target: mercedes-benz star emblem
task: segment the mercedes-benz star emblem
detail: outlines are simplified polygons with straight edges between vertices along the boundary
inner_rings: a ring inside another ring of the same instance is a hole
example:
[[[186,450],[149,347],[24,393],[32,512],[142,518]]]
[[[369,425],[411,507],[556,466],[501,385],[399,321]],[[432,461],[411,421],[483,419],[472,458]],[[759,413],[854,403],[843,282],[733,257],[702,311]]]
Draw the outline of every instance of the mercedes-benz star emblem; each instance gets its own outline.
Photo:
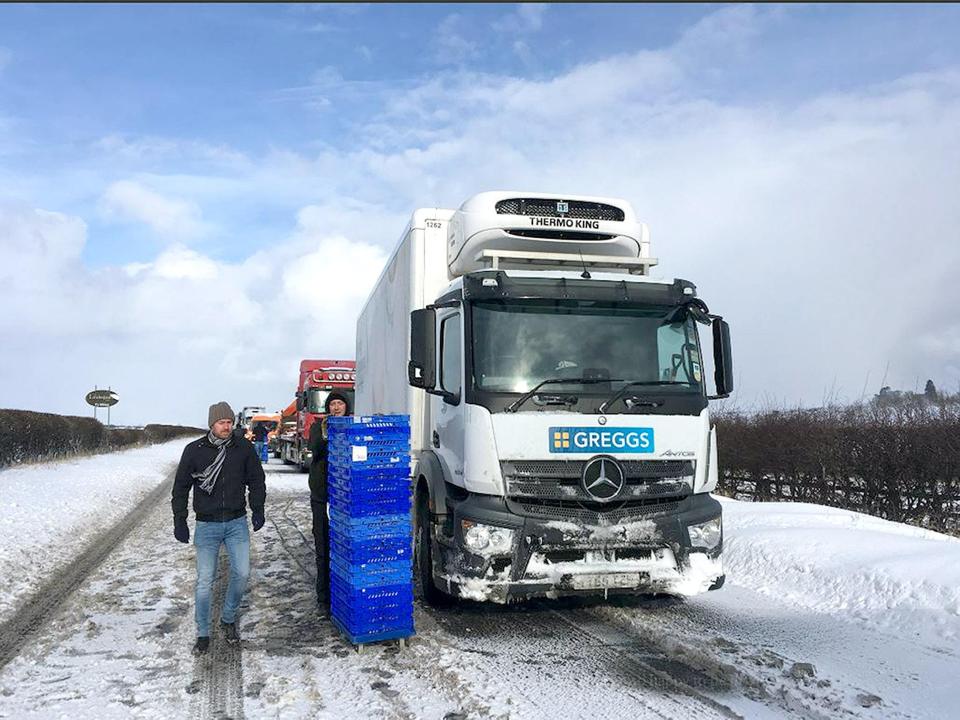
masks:
[[[613,458],[605,456],[598,456],[587,462],[584,468],[581,481],[584,491],[591,497],[600,502],[610,501],[620,494],[624,484],[624,475],[620,466]]]

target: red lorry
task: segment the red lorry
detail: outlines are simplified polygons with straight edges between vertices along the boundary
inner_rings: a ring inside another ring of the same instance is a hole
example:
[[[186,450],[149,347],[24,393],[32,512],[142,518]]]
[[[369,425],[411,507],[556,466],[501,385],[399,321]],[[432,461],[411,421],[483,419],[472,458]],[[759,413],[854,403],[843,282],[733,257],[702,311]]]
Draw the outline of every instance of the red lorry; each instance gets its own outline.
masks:
[[[323,419],[325,402],[331,391],[338,390],[348,397],[352,409],[355,380],[355,362],[351,360],[301,360],[299,378],[295,399],[295,424],[294,420],[293,405],[283,412],[279,446],[280,456],[285,463],[296,464],[304,471],[308,470],[312,459],[308,444],[311,425]]]

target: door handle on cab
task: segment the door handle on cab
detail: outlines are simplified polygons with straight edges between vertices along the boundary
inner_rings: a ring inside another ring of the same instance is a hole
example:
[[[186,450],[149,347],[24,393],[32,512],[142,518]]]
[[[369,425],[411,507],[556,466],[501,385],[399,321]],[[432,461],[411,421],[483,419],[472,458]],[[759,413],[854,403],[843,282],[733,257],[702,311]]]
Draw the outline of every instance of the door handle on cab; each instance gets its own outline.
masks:
[[[435,429],[432,434],[432,443],[435,448],[440,448],[440,437],[438,432]]]

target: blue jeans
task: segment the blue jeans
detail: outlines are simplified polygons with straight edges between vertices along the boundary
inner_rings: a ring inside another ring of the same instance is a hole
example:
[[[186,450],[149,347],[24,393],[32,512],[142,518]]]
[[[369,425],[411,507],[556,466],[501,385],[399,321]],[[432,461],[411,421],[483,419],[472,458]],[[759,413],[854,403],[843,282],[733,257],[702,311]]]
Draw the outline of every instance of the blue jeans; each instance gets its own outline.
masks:
[[[245,515],[227,522],[209,522],[197,521],[194,537],[197,565],[197,580],[195,594],[195,618],[198,637],[209,637],[212,596],[212,587],[216,576],[220,545],[225,545],[230,563],[230,576],[221,614],[221,622],[233,623],[248,581],[250,567],[249,552],[250,546],[248,521]]]
[[[268,459],[268,441],[254,441],[254,445],[258,456],[262,462],[266,462]]]

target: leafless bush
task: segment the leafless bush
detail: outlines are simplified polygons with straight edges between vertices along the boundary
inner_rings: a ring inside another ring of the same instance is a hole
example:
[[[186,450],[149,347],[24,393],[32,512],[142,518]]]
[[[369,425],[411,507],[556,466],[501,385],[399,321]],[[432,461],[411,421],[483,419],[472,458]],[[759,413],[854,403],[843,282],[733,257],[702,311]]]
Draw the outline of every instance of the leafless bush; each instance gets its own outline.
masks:
[[[720,476],[718,491],[733,498],[761,501],[803,501],[844,508],[945,532],[960,534],[960,403],[944,400],[935,403],[916,396],[894,404],[873,402],[843,407],[833,406],[815,409],[767,410],[758,413],[722,412],[717,416]]]
[[[163,442],[181,436],[202,434],[206,431],[197,428],[166,425],[147,425],[143,429],[131,428],[106,428],[99,421],[89,417],[65,416],[21,410],[0,409],[0,468],[21,463],[54,459],[84,453],[104,452],[149,443]]]

